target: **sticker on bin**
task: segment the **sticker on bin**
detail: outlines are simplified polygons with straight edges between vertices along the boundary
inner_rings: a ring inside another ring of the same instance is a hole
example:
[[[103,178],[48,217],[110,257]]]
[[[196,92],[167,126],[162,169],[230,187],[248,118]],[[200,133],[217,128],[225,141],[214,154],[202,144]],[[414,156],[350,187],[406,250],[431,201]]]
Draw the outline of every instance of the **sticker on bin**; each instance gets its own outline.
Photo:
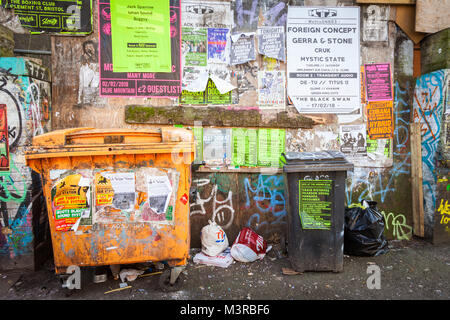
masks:
[[[186,193],[180,198],[180,200],[181,202],[186,205],[188,201],[188,197]]]

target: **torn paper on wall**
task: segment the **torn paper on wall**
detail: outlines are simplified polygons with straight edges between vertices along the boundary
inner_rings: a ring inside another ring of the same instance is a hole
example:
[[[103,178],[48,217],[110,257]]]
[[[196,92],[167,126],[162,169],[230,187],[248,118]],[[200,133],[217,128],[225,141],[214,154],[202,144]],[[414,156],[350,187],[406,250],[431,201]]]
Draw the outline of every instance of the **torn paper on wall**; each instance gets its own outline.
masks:
[[[242,64],[256,59],[255,46],[255,32],[250,32],[248,33],[243,33],[235,34],[231,35],[231,46],[230,63],[231,65]]]
[[[182,86],[184,90],[191,92],[200,92],[205,91],[209,77],[209,70],[205,67],[183,67],[183,79]]]
[[[182,22],[182,26],[191,27],[225,28],[231,28],[233,22],[230,2],[196,1],[191,1],[187,0],[181,2]]]
[[[178,171],[174,169],[152,168],[140,168],[136,170],[136,184],[137,200],[136,221],[145,222],[155,222],[165,224],[173,223],[175,210],[176,206],[179,180],[180,175]]]
[[[285,61],[285,35],[283,26],[273,27],[264,27],[258,28],[257,32],[258,40],[258,52],[262,55],[279,60]]]
[[[204,128],[203,141],[204,147],[203,154],[203,158],[207,165],[216,166],[220,166],[227,165],[231,163],[231,130],[223,128]]]

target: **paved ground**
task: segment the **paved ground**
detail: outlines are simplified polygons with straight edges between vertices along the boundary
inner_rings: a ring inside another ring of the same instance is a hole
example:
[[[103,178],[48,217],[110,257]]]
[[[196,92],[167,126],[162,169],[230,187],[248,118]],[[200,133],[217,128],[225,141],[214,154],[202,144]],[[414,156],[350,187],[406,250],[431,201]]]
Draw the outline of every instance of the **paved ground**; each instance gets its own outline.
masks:
[[[302,274],[290,275],[283,274],[282,269],[291,267],[288,258],[282,254],[276,244],[273,249],[263,260],[251,263],[234,262],[227,269],[195,264],[191,261],[180,278],[183,282],[180,290],[176,292],[162,292],[158,286],[159,275],[144,276],[128,283],[132,288],[105,294],[105,292],[119,288],[120,280],[114,280],[110,273],[106,282],[96,283],[92,282],[92,269],[83,269],[82,290],[68,290],[62,288],[59,277],[54,274],[51,263],[44,269],[36,272],[8,271],[0,271],[0,299],[7,300],[82,300],[86,299],[105,300],[252,300],[329,300],[353,299],[374,300],[404,300],[409,299],[432,300],[450,300],[450,244],[435,245],[419,240],[411,241],[390,241],[390,250],[387,254],[375,257],[362,257],[344,256],[344,271],[340,273],[326,272],[306,272]],[[381,271],[381,289],[367,289],[367,267],[374,264],[379,266]]]

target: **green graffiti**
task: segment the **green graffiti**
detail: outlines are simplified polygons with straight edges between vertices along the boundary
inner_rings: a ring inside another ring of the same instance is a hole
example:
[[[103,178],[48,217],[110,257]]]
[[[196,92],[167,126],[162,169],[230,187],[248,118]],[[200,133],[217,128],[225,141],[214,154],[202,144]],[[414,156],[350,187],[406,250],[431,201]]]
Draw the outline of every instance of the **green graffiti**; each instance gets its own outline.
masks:
[[[389,221],[391,224],[393,229],[392,234],[395,239],[400,240],[408,240],[412,238],[413,228],[410,226],[406,224],[406,218],[404,215],[400,214],[395,215],[394,213],[390,212],[390,213],[386,215],[386,214],[384,211],[380,212],[384,215],[386,229],[389,230]]]
[[[0,201],[6,202],[13,201],[18,203],[22,203],[25,199],[27,192],[27,185],[24,176],[20,174],[21,179],[21,183],[17,183],[12,179],[11,174],[12,170],[20,173],[11,156],[10,164],[11,168],[11,172],[4,173],[0,174]],[[22,189],[22,190],[18,189],[18,184]]]

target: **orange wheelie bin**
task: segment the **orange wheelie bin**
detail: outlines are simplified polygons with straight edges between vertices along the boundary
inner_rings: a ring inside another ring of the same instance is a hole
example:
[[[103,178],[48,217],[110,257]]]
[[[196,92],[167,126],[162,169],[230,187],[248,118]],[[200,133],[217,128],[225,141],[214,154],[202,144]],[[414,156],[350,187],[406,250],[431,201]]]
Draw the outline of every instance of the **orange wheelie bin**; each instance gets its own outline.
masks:
[[[191,164],[195,158],[195,146],[192,131],[186,129],[165,127],[152,129],[110,129],[76,128],[55,131],[34,137],[32,145],[26,152],[26,164],[41,175],[43,191],[46,198],[56,274],[63,274],[69,266],[102,266],[164,261],[169,267],[161,275],[160,284],[175,288],[180,274],[187,262],[190,247],[189,194],[191,179]]]

